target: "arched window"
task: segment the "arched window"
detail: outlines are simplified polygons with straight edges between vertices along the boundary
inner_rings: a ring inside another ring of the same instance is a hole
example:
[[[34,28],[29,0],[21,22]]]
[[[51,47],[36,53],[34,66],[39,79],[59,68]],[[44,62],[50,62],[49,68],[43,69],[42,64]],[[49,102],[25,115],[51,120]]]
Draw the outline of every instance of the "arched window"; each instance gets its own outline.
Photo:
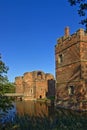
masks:
[[[38,79],[41,79],[42,77],[42,73],[39,71],[37,74]]]

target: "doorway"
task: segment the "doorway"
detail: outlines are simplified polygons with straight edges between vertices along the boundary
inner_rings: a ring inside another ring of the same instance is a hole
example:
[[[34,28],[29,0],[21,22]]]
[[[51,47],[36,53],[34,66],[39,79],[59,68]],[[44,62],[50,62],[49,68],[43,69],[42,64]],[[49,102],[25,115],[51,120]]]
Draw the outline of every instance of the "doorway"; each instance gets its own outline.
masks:
[[[40,99],[42,99],[42,95],[40,95]]]

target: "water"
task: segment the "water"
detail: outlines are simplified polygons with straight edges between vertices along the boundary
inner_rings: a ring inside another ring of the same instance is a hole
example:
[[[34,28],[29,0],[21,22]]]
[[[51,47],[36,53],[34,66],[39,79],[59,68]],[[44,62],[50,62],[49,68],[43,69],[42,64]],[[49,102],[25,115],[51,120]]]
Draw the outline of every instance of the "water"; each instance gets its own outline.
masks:
[[[41,116],[39,117],[44,117],[44,115],[50,119],[51,119],[54,126],[57,125],[58,125],[58,129],[60,127],[64,129],[66,128],[68,130],[68,129],[73,130],[87,130],[87,113],[85,112],[78,112],[72,111],[61,109],[55,109],[55,107],[50,105],[50,104],[43,103],[41,102],[25,101],[18,101],[14,103],[14,108],[8,111],[8,113],[1,119],[4,124],[7,122],[12,121],[14,119],[15,115],[16,114],[21,116],[25,114],[30,116],[32,117],[36,117]]]
[[[54,106],[51,106],[45,103],[32,101],[17,101],[13,103],[14,105],[14,107],[6,113],[2,113],[3,117],[1,119],[0,117],[0,122],[4,123],[7,122],[12,121],[14,118],[16,114],[21,116],[25,114],[29,115],[30,116],[42,116],[46,115],[48,117],[50,114],[51,116],[53,112],[54,114]]]
[[[48,104],[41,102],[36,102],[28,101],[25,101],[21,102],[16,102],[16,106],[17,114],[21,115],[26,114],[30,115],[31,116],[40,116],[38,115],[43,116],[45,114],[47,116],[52,115],[54,112],[54,106],[52,106],[49,104]]]
[[[16,112],[16,108],[15,103],[13,103],[14,107],[11,109],[5,112],[0,111],[0,123],[4,124],[8,122],[13,120],[15,116]]]

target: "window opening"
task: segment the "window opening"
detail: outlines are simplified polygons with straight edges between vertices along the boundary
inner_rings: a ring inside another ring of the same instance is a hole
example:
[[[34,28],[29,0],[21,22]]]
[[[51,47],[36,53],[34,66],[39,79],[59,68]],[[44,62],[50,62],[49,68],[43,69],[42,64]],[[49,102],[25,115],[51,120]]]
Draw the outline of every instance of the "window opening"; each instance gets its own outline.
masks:
[[[69,94],[69,95],[73,95],[74,93],[74,86],[69,86],[68,90]]]
[[[38,72],[37,75],[41,75],[41,72]]]
[[[63,62],[63,55],[61,53],[58,58],[59,65],[60,64]]]
[[[37,73],[38,79],[41,79],[42,77],[42,73],[40,72]]]

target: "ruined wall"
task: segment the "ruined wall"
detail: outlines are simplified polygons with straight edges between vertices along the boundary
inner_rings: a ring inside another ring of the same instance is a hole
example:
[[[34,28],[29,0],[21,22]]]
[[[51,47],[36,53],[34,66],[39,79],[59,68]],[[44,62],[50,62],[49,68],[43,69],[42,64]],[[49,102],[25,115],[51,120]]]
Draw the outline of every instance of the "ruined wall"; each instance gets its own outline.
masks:
[[[46,74],[47,86],[48,86],[47,89],[46,96],[49,97],[55,96],[55,80],[53,76],[54,75],[52,75],[48,73]]]
[[[20,77],[16,77],[15,80],[16,89],[16,93],[23,93],[24,92],[23,83],[23,77],[19,76]]]
[[[49,79],[47,84],[48,88],[47,94],[46,92],[47,97],[55,97],[55,86],[54,88],[55,84],[55,80],[53,79],[49,80],[51,79]]]
[[[53,75],[46,73],[47,74],[43,73],[42,73],[38,75],[38,72],[37,74],[36,87],[36,98],[44,98],[52,96],[55,96],[55,82],[54,84],[55,81]],[[40,79],[40,77],[41,77],[41,78]]]
[[[45,73],[41,71],[34,71],[25,73],[24,74],[22,78],[18,80],[19,79],[15,78],[16,89],[16,93],[17,93],[19,89],[21,93],[24,93],[24,98],[25,100],[32,99],[46,98],[47,96],[48,90],[49,92],[49,96],[56,96],[54,95],[55,93],[55,83],[54,76],[51,74]],[[52,80],[50,84],[48,81],[50,80]],[[49,90],[48,88],[49,86]]]
[[[23,80],[24,93],[24,97],[25,96],[29,98],[34,98],[34,85],[35,87],[34,83],[33,74],[30,72],[26,72],[28,73],[24,73]]]
[[[36,97],[37,99],[42,98],[46,98],[47,86],[47,81],[36,81]]]

